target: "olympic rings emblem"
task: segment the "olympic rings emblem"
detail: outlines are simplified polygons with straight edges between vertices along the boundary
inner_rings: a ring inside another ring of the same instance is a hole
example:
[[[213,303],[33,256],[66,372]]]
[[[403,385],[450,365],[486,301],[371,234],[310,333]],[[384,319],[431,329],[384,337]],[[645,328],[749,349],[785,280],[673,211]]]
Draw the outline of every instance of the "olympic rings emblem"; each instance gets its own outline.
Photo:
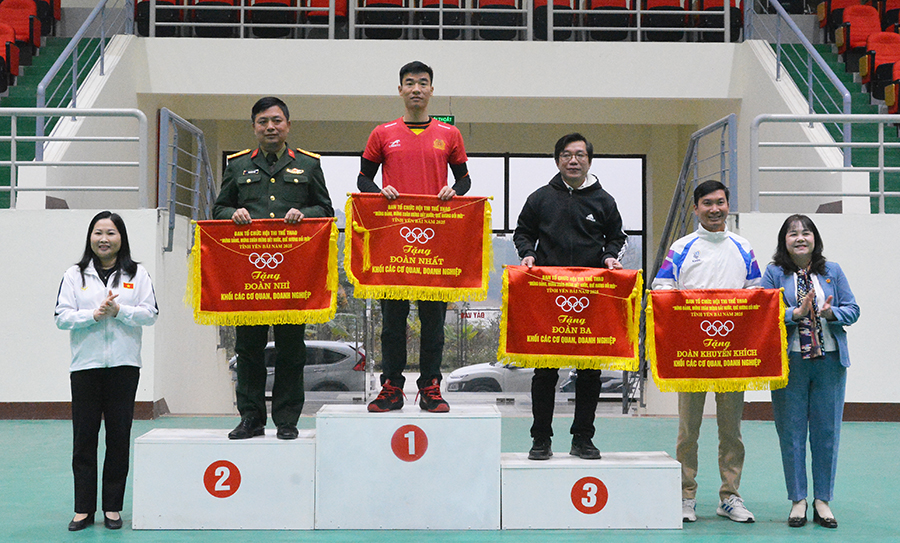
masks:
[[[561,295],[556,298],[556,305],[566,312],[574,311],[578,314],[587,308],[590,302],[587,297],[583,297],[579,298],[574,296],[566,297]]]
[[[418,242],[416,243],[424,244],[434,237],[435,234],[433,229],[429,228],[422,229],[418,227],[410,228],[405,226],[400,229],[400,235],[409,243]]]
[[[729,320],[724,322],[716,320],[717,321],[711,321],[705,320],[700,323],[700,329],[709,336],[713,337],[717,335],[724,337],[728,335],[732,330],[733,332],[735,326],[733,322]]]
[[[253,253],[249,255],[249,262],[259,269],[262,269],[267,267],[274,270],[279,264],[283,262],[284,258],[283,253],[277,253],[271,254],[266,252],[261,254]]]

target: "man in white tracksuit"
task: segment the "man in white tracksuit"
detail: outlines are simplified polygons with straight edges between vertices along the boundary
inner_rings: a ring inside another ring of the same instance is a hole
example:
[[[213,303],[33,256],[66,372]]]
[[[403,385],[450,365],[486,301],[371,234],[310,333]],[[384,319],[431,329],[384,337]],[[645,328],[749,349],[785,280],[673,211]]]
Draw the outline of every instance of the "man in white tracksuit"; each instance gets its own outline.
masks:
[[[653,290],[670,289],[734,289],[759,287],[761,279],[760,270],[752,249],[747,240],[729,231],[726,226],[729,190],[719,181],[707,181],[697,186],[694,192],[694,212],[701,226],[694,232],[674,242],[652,284]],[[715,393],[719,443],[718,461],[722,485],[719,492],[720,498],[717,514],[738,522],[754,522],[754,516],[744,505],[738,491],[744,458],[744,446],[741,438],[740,425],[743,409],[743,392]],[[692,393],[680,392],[679,397],[679,428],[675,455],[682,466],[683,521],[696,522],[696,476],[698,468],[698,439],[707,392]]]

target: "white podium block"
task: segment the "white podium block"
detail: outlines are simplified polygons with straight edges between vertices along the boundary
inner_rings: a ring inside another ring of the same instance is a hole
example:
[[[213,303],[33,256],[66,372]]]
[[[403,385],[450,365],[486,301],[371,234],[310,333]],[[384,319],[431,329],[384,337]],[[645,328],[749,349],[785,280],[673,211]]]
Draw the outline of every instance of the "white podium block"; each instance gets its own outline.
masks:
[[[500,528],[500,443],[501,421],[499,412],[494,405],[452,405],[449,413],[431,413],[423,411],[416,405],[407,405],[401,410],[384,413],[367,413],[366,406],[326,405],[318,412],[316,420],[317,449],[316,529],[475,529],[496,530]]]
[[[502,529],[678,529],[682,528],[680,464],[664,452],[603,452],[601,460],[585,460],[568,455],[566,451],[559,451],[548,461],[529,461],[526,453],[506,453],[502,455]]]
[[[132,528],[138,529],[314,529],[315,465],[315,431],[302,429],[297,440],[277,440],[274,429],[265,431],[267,435],[244,440],[228,440],[228,430],[154,429],[135,440],[134,464],[133,511]]]

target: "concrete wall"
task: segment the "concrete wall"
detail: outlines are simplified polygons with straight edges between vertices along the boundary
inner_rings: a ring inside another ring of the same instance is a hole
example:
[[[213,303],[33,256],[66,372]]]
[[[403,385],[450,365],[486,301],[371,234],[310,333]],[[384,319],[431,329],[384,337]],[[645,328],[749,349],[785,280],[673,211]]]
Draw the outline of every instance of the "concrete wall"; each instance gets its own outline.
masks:
[[[900,248],[895,244],[885,243],[886,239],[879,233],[896,232],[900,226],[900,217],[893,215],[847,216],[836,214],[810,215],[820,232],[826,258],[840,265],[847,277],[861,311],[859,321],[847,329],[851,366],[848,371],[847,402],[883,402],[894,403],[900,401],[900,395],[895,384],[900,377],[900,366],[893,363],[893,330],[900,329],[900,318],[894,310],[894,297],[885,293],[886,278],[895,267],[900,265]],[[739,216],[740,234],[750,240],[762,268],[769,262],[775,250],[778,231],[788,214],[757,214],[750,213]],[[769,392],[747,392],[747,401],[769,401]]]
[[[893,215],[873,215],[809,214],[821,233],[826,258],[842,266],[861,311],[859,322],[847,328],[851,367],[848,371],[846,401],[856,403],[900,403],[900,393],[895,385],[900,376],[900,366],[892,362],[892,331],[900,328],[900,317],[893,311],[894,297],[884,294],[885,272],[900,265],[900,248],[895,244],[887,244],[879,233],[896,231],[900,226],[900,217]],[[762,271],[770,261],[776,247],[778,230],[789,213],[743,213],[736,217],[736,230],[751,243]],[[673,393],[661,393],[650,380],[648,384],[648,407],[646,412],[650,414],[672,414],[677,412],[677,395]],[[748,402],[770,402],[770,391],[747,391],[744,398]],[[714,413],[715,404],[711,395],[707,398],[706,413]],[[877,266],[871,265],[877,254]]]
[[[645,155],[647,159],[647,251],[655,255],[657,233],[663,227],[690,133],[731,113],[738,114],[740,186],[737,197],[739,211],[749,209],[748,156],[750,121],[761,113],[803,113],[806,106],[793,84],[786,79],[774,82],[774,56],[765,44],[623,43],[420,42],[362,41],[280,40],[274,55],[271,40],[236,40],[117,37],[110,74],[92,83],[82,104],[97,107],[138,107],[150,119],[152,143],[157,110],[165,106],[204,129],[214,167],[218,169],[222,152],[255,146],[248,119],[251,105],[261,94],[281,95],[291,107],[293,123],[290,144],[317,151],[360,151],[373,125],[402,115],[402,104],[397,95],[397,69],[416,57],[435,67],[435,93],[430,112],[455,115],[470,152],[548,152],[562,133],[577,129],[587,135],[600,153]],[[159,298],[169,308],[154,330],[153,364],[145,370],[142,398],[165,399],[174,413],[232,411],[221,363],[217,362],[212,328],[196,327],[180,303],[186,270],[182,250],[162,255],[159,251],[163,241],[153,210],[152,240],[145,243],[150,253],[136,253],[145,261],[156,254]],[[0,383],[0,401],[64,401],[69,394],[63,380],[48,389],[31,383],[19,368],[30,352],[25,331],[47,314],[37,312],[26,319],[9,318],[12,335],[0,365],[11,367],[18,377],[13,388]],[[46,277],[26,280],[30,288],[12,289],[7,295],[19,298],[23,291],[44,292],[43,299],[53,300],[59,274],[78,254],[53,260]],[[92,212],[86,210],[65,225],[79,254],[84,228]],[[825,165],[835,161],[827,152],[798,154],[803,163]],[[806,139],[823,137],[817,128],[782,130],[787,136]],[[6,232],[23,231],[22,214],[9,212]],[[56,233],[56,212],[34,212],[37,223],[52,223]],[[53,368],[64,368],[68,353],[56,346]],[[672,413],[671,395],[659,395],[658,411]],[[79,150],[70,146],[54,150],[60,158],[80,156]],[[151,144],[150,178],[155,179],[155,142]],[[186,243],[186,224],[180,222],[176,240]],[[762,188],[778,186],[786,177],[771,177]],[[78,204],[95,209],[101,200],[84,199]],[[900,399],[886,387],[877,397]],[[134,160],[130,153],[110,145],[107,153],[121,153]],[[849,401],[866,401],[859,389]],[[58,174],[53,183],[75,183]],[[853,285],[874,283],[850,276]],[[19,273],[5,284],[21,282]]]
[[[88,224],[98,210],[0,210],[0,252],[11,257],[4,269],[0,289],[4,310],[0,314],[0,363],[4,376],[0,383],[0,402],[65,402],[70,400],[68,369],[71,358],[68,333],[56,328],[53,316],[59,285],[64,271],[82,257]],[[154,402],[165,399],[173,413],[221,413],[232,411],[232,396],[230,378],[223,352],[217,351],[217,328],[194,325],[191,311],[183,302],[187,265],[187,222],[179,217],[174,252],[164,254],[161,248],[168,219],[155,209],[119,210],[127,226],[133,255],[148,271],[153,281],[161,315],[155,326],[143,328],[142,353],[143,366],[137,397],[138,402]]]

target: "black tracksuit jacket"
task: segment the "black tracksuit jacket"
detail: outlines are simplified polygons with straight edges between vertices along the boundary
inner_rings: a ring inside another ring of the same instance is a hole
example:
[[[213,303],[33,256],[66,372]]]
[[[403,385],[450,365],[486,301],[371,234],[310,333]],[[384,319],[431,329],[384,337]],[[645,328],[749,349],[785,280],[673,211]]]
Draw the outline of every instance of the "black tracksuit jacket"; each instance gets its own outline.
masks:
[[[597,182],[581,190],[571,190],[558,173],[548,184],[538,189],[529,196],[519,216],[514,235],[514,242],[520,259],[530,256],[535,256],[535,266],[566,266],[604,268],[604,262],[608,257],[619,258],[626,241],[626,235],[622,229],[622,220],[613,197]]]

